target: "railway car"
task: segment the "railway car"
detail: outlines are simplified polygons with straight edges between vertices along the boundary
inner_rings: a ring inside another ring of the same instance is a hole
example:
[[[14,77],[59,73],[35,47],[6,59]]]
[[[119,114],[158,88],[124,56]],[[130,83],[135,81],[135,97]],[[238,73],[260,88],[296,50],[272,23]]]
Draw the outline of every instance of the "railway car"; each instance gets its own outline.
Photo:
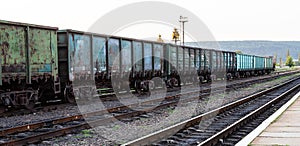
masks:
[[[222,51],[223,57],[224,57],[223,62],[225,66],[226,72],[226,78],[228,79],[232,79],[232,78],[237,76],[237,72],[236,67],[237,67],[236,54],[235,52],[226,51]]]
[[[166,78],[166,82],[169,87],[176,87],[190,83],[193,83],[194,80],[197,75],[197,71],[199,71],[199,65],[200,59],[197,55],[197,50],[199,53],[199,49],[197,49],[190,47],[182,46],[178,46],[171,44],[166,44],[164,50],[165,50],[164,61],[165,66],[164,67],[164,74]]]
[[[172,67],[165,66],[165,72],[167,72],[167,77],[172,80],[176,80],[177,85],[173,84],[171,85],[175,86],[179,86],[190,83],[199,82],[210,81],[211,79],[222,78],[226,75],[226,71],[234,73],[234,67],[233,69],[234,60],[234,56],[233,52],[229,52],[217,50],[197,48],[195,47],[179,46],[175,46],[168,44],[166,49],[169,55],[164,57],[171,61]]]
[[[273,62],[273,57],[271,56],[267,56],[269,57],[265,57],[265,72],[268,74],[272,72],[273,70],[274,72],[275,66],[275,62]]]
[[[160,43],[119,37],[103,35],[72,30],[60,30],[58,33],[58,47],[59,73],[62,83],[62,87],[66,88],[65,95],[70,96],[72,92],[79,93],[84,90],[90,92],[92,90],[92,86],[96,83],[97,88],[100,93],[105,91],[102,89],[111,89],[114,85],[114,89],[122,90],[126,87],[134,88],[139,90],[149,88],[149,82],[153,77],[162,76],[163,60],[162,62],[163,54],[163,45]],[[80,84],[81,87],[77,86],[76,91],[72,91],[72,86],[74,79],[82,83],[91,83],[87,85]],[[126,79],[126,82],[120,82]],[[95,79],[95,83],[93,83],[94,78]],[[116,83],[112,80],[118,81]]]
[[[253,70],[254,70],[256,74],[262,75],[264,73],[265,69],[265,58],[260,56],[254,56],[254,65]]]
[[[238,54],[236,55],[237,59],[237,72],[239,72],[238,77],[247,77],[251,75],[251,74],[254,75],[254,57],[256,56],[244,54]]]
[[[39,99],[43,100],[45,95],[49,93],[60,93],[60,84],[58,78],[57,46],[57,33],[58,28],[52,27],[10,22],[0,20],[0,43],[1,49],[0,60],[1,64],[0,69],[0,105],[19,107],[24,106],[31,108]],[[3,106],[1,106],[2,110]]]
[[[269,74],[270,72],[274,70],[274,65],[272,56],[266,57],[257,56],[253,55],[242,54],[238,54],[236,55],[237,61],[237,68],[238,76],[236,77],[247,77],[257,75]]]
[[[44,103],[54,98],[60,98],[65,101],[70,102],[75,102],[75,97],[90,97],[108,92],[130,91],[135,89],[138,93],[147,92],[153,88],[166,86],[170,88],[184,86],[188,84],[199,84],[199,82],[208,82],[217,78],[230,79],[255,75],[260,75],[271,72],[274,68],[274,64],[271,57],[265,57],[243,54],[238,54],[234,52],[194,47],[177,45],[166,43],[98,34],[73,30],[57,30],[59,28],[20,23],[0,21],[0,44],[1,48],[0,71],[0,105],[2,109],[9,106],[17,107],[24,106],[31,109],[38,101]],[[160,78],[157,80],[152,80],[155,78]]]

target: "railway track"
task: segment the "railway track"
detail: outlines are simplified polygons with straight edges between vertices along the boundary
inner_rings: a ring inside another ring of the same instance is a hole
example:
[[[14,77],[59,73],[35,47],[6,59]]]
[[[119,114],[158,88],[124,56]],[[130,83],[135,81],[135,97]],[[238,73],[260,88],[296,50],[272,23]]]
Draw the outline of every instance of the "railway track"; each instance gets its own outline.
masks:
[[[115,96],[115,94],[113,90],[113,89],[108,88],[106,92],[103,92],[104,93],[106,93],[102,95],[100,94],[99,95],[99,96],[103,101],[106,100],[108,101],[117,100],[117,98],[113,96]],[[291,71],[279,71],[273,72],[273,75],[277,77],[285,76],[293,74],[298,73],[300,72],[300,70],[295,70]],[[253,80],[252,78],[248,79],[242,78],[239,79],[231,80],[226,81],[230,83],[233,82],[233,83],[240,82],[241,80],[244,81],[248,81]],[[181,89],[179,88],[181,87],[174,87],[174,89],[167,89],[168,92],[173,92]],[[260,79],[265,78],[270,78],[269,75],[264,75],[266,76],[261,76],[259,77]],[[206,83],[202,84],[202,86],[204,86],[209,84],[211,83]],[[134,94],[136,93],[134,91],[130,91]],[[188,85],[186,85],[186,87],[191,87]],[[99,93],[101,93],[102,93],[100,90]],[[218,82],[216,81],[215,81],[213,82]]]
[[[52,109],[59,109],[60,107],[67,106],[72,106],[69,104],[62,103],[59,101],[50,101],[52,102],[47,104],[49,105],[43,106],[38,106],[31,110],[25,109],[10,109],[7,111],[6,112],[4,108],[2,113],[0,110],[0,117],[7,117],[21,115],[29,114],[35,112],[42,110],[47,111],[51,110]],[[274,76],[269,77],[268,75],[264,76],[258,78],[261,79],[261,82],[270,80],[271,79],[277,78],[282,76],[286,76],[300,72],[300,71],[296,70],[294,71],[287,71],[273,72]],[[104,95],[99,95],[99,96],[103,102],[108,101],[116,101],[118,100],[114,93],[112,92],[113,93],[108,93]],[[253,80],[253,78],[247,79],[241,78],[243,79],[232,80],[234,81],[227,81],[228,83],[233,84],[234,84],[241,81],[242,80],[243,81],[242,83],[246,82],[244,81],[249,81]],[[174,89],[170,90],[166,93],[170,96],[174,95],[175,92],[181,89],[179,88]],[[209,85],[208,83],[200,85],[204,88]],[[254,80],[254,81],[259,79],[254,78]],[[188,84],[187,87],[190,87]],[[198,89],[193,89],[196,90]]]
[[[128,106],[121,106],[112,108],[105,110],[84,114],[86,115],[76,115],[68,117],[57,119],[50,120],[32,124],[2,130],[0,136],[0,144],[5,145],[12,145],[38,142],[44,139],[52,138],[53,137],[63,135],[68,133],[72,133],[75,131],[86,129],[91,127],[88,124],[97,125],[107,123],[116,120],[116,119],[121,120],[130,117],[138,116],[146,113],[146,111],[132,111],[127,107],[134,107],[141,103],[135,103],[137,104],[132,104]],[[176,105],[176,99],[182,95],[178,94],[174,96],[168,96],[164,102],[165,103],[160,104],[156,109],[164,108],[169,106]],[[197,95],[192,97],[184,99],[185,102],[191,101],[199,98],[199,91],[194,92],[182,93],[183,94]],[[242,83],[229,84],[227,88],[230,88],[234,90],[237,86],[244,85],[246,81]],[[152,100],[142,103],[143,105],[151,104],[154,102],[160,101],[162,99],[155,99],[157,100]],[[208,88],[202,91],[201,92],[201,96],[209,94],[210,90]],[[83,117],[95,119],[93,122],[89,122],[89,124],[85,122]],[[104,114],[108,112],[114,115],[116,115],[112,117],[105,117]],[[248,81],[248,85],[254,84],[254,81],[250,82]]]
[[[223,131],[225,132],[229,132],[229,134],[221,133],[219,133],[225,137],[221,138],[216,145],[235,145],[251,132],[257,127],[265,120],[268,118],[275,112],[279,109],[287,102],[291,99],[293,94],[291,94],[277,102],[268,107],[263,107],[260,109],[258,109],[263,111],[258,115],[253,115],[251,118],[250,115],[248,119],[245,118],[246,121],[247,119],[247,123],[243,124],[239,123],[235,126],[239,126],[239,128],[238,129],[234,131],[230,131],[230,129],[227,130],[229,131]],[[292,88],[291,91],[297,88],[299,89],[299,87],[294,87],[296,88]],[[262,109],[264,108],[269,108],[267,109]],[[236,125],[231,125],[234,126]]]
[[[167,128],[138,139],[129,142],[123,145],[193,145],[234,145],[236,140],[237,140],[243,136],[238,134],[242,132],[246,133],[245,129],[249,131],[249,125],[252,125],[251,121],[255,121],[257,119],[261,119],[260,115],[262,115],[266,112],[274,110],[275,105],[281,100],[295,91],[299,91],[300,83],[300,77],[297,78],[276,86],[239,100],[219,108],[198,116],[192,118]]]

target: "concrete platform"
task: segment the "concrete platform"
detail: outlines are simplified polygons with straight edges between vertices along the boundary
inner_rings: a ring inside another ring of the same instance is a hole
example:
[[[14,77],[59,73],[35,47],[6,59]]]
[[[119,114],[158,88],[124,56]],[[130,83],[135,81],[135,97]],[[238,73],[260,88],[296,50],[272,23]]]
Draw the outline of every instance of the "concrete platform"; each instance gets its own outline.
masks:
[[[252,132],[240,141],[237,145],[244,146],[248,145],[255,146],[278,145],[300,146],[300,92],[297,94],[288,102],[276,112],[266,120],[258,127]]]

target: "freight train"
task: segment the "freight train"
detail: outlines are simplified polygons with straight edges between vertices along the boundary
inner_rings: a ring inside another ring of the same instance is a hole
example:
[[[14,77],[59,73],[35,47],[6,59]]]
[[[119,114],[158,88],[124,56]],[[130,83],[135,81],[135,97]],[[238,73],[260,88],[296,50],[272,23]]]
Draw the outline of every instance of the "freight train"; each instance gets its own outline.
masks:
[[[234,52],[177,45],[166,43],[113,36],[90,33],[72,30],[60,30],[56,27],[52,27],[5,21],[0,20],[0,45],[1,49],[0,68],[0,103],[1,109],[8,107],[25,107],[30,109],[38,102],[44,103],[55,98],[60,98],[64,101],[71,102],[75,102],[75,96],[83,92],[89,92],[96,89],[94,87],[84,83],[94,83],[99,91],[106,89],[128,87],[139,92],[148,92],[151,84],[151,79],[157,77],[161,79],[168,88],[176,87],[191,83],[208,82],[217,78],[225,78],[230,79],[258,75],[268,74],[275,69],[272,57],[264,57],[242,54],[238,54]],[[112,82],[112,77],[116,80],[120,80],[125,78],[126,82]],[[79,81],[80,86],[75,89],[73,86],[76,81]]]

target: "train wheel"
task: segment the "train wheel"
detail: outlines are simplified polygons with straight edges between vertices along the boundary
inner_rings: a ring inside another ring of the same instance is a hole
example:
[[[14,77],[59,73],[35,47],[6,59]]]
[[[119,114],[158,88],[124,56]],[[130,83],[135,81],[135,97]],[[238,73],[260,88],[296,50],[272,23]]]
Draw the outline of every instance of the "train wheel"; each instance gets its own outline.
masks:
[[[200,75],[199,80],[201,84],[204,83],[204,78],[205,77],[201,76]]]
[[[35,106],[35,102],[32,100],[30,100],[28,104],[24,106],[29,110],[32,110]]]
[[[4,113],[6,111],[6,107],[2,106],[0,108],[0,114]]]
[[[148,91],[151,91],[155,89],[155,85],[154,81],[149,80],[148,83]]]
[[[250,77],[251,76],[250,72],[246,72],[246,77]]]
[[[237,74],[237,78],[240,79],[241,77],[241,75],[239,74]]]
[[[141,95],[142,93],[141,89],[139,88],[134,89],[137,91],[135,92],[139,94],[137,95]]]
[[[75,97],[73,96],[68,95],[67,98],[67,102],[70,103],[76,103]]]
[[[64,93],[65,97],[65,101],[69,103],[75,103],[76,101],[75,96],[67,89],[65,89]]]
[[[227,73],[226,78],[228,79],[226,80],[231,80],[232,78],[232,74],[231,73]]]
[[[210,75],[207,75],[206,77],[206,81],[209,82],[213,81],[212,80]]]
[[[51,100],[55,95],[54,96],[54,91],[48,89],[44,89],[46,90],[43,90],[39,96],[39,101],[40,101],[42,105],[46,105],[48,100]]]

